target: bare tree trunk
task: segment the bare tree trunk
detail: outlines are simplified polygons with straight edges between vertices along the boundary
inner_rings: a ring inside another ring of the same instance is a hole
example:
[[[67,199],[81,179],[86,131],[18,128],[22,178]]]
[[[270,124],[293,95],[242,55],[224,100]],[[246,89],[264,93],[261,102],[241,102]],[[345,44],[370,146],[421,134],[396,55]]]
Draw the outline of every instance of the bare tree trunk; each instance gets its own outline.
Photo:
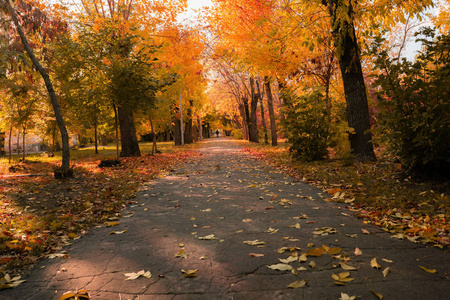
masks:
[[[116,150],[116,160],[118,160],[120,159],[119,146],[119,131],[118,116],[117,109],[115,104],[113,104],[114,113],[115,125],[115,132]]]
[[[71,176],[70,175],[69,171],[70,167],[70,160],[69,137],[62,114],[61,109],[59,104],[50,78],[47,73],[43,67],[39,62],[35,56],[29,45],[25,35],[19,22],[17,18],[16,13],[8,0],[3,1],[6,3],[10,11],[12,18],[25,49],[34,65],[41,75],[44,81],[51,100],[57,123],[61,133],[62,142],[63,146],[62,153],[62,163],[61,168],[62,178]]]
[[[94,136],[95,144],[94,142],[95,148],[95,154],[99,154],[98,149],[98,129],[97,116],[94,123]]]
[[[270,82],[269,78],[266,76],[264,80],[265,80],[265,86],[267,97],[268,106],[270,123],[271,131],[271,140],[272,146],[277,146],[277,132],[276,123],[273,104],[273,97],[271,89]]]
[[[9,150],[9,164],[11,164],[12,148],[12,133],[13,129],[11,125],[9,132],[9,140],[8,142],[9,146],[8,144]]]
[[[264,138],[265,144],[268,144],[268,133],[265,118],[264,106],[263,102],[264,96],[264,84],[262,88],[262,93],[261,91],[259,81],[256,81],[258,93],[260,96],[260,101],[261,117],[264,133]]]
[[[152,143],[153,141],[152,148],[152,155],[153,155],[158,152],[157,147],[156,137],[156,133],[155,133],[153,124],[152,119],[150,116],[150,121],[152,137]]]
[[[349,127],[355,130],[349,134],[350,144],[352,153],[357,161],[375,161],[376,159],[373,149],[372,138],[370,131],[370,117],[366,92],[360,57],[360,52],[353,23],[354,15],[353,7],[351,1],[347,6],[341,0],[322,0],[323,4],[327,6],[331,17],[331,25],[333,29],[332,33],[340,66],[344,86],[344,90],[347,106],[347,116]],[[344,16],[339,15],[341,11],[347,12]]]
[[[249,141],[252,142],[258,143],[259,141],[258,137],[257,120],[257,105],[259,96],[258,93],[256,93],[255,89],[254,78],[250,76],[251,96],[251,107],[250,116],[249,137]]]
[[[137,138],[135,125],[133,113],[128,109],[122,106],[118,106],[118,116],[120,127],[121,147],[122,145],[121,157],[140,157],[141,155]]]
[[[25,150],[26,134],[26,126],[27,125],[23,126],[23,130],[22,145],[23,149],[22,150],[23,156],[22,160],[25,161],[26,149]]]

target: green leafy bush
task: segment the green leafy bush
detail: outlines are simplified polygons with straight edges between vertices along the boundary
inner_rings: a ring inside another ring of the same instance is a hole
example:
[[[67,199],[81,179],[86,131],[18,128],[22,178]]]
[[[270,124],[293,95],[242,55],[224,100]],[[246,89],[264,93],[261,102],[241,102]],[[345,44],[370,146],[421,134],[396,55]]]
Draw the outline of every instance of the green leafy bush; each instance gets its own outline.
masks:
[[[296,94],[294,89],[287,89],[281,92],[285,103],[284,111],[286,115],[286,120],[284,123],[285,134],[288,140],[291,145],[289,150],[291,151],[294,158],[306,161],[312,161],[325,159],[328,154],[328,142],[330,135],[330,124],[327,113],[326,104],[324,97],[320,90],[316,89],[311,90],[304,90],[300,96]]]
[[[400,60],[389,58],[387,51],[372,50],[378,57],[374,66],[383,72],[376,77],[375,84],[381,88],[377,93],[380,109],[378,131],[391,152],[399,158],[405,171],[412,174],[431,174],[435,176],[450,175],[450,35],[442,35],[436,36],[434,31],[430,29],[425,29],[418,33],[426,38],[420,39],[424,46],[414,62],[410,62],[404,59]],[[382,41],[381,39],[377,39],[374,49],[379,49]]]

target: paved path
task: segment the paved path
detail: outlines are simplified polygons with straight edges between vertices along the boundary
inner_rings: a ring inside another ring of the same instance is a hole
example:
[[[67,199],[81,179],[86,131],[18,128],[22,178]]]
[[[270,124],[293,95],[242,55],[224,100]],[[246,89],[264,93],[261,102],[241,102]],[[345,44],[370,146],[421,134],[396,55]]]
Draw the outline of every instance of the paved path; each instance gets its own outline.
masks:
[[[170,175],[148,183],[138,195],[136,204],[123,211],[122,216],[119,226],[96,228],[67,248],[70,258],[48,259],[37,265],[27,282],[14,289],[0,292],[0,299],[57,299],[65,291],[85,288],[93,299],[316,299],[338,299],[343,293],[363,299],[378,299],[371,291],[381,294],[386,299],[450,299],[449,254],[441,250],[394,239],[379,228],[373,227],[350,215],[352,212],[337,204],[321,201],[321,191],[302,182],[297,182],[242,151],[237,144],[228,139],[219,138],[206,141],[201,151],[202,157],[176,169]],[[320,256],[309,255],[306,262],[300,262],[301,253],[321,246],[342,248],[342,252],[334,255],[324,253]],[[344,285],[335,285],[332,275],[346,272],[339,264],[345,256],[348,260],[346,264],[355,268],[347,277],[355,279]],[[289,271],[272,270],[266,266],[280,263],[279,259],[291,258],[288,268],[294,267],[298,276]],[[153,277],[127,280],[123,273],[150,271]],[[286,288],[291,282],[308,280],[305,287],[294,289]],[[184,277],[181,270],[197,270],[197,277]],[[438,271],[433,275],[420,269],[418,265]],[[266,244],[253,246],[243,242],[257,240]],[[381,270],[371,267],[373,257],[381,266]],[[280,255],[281,247],[298,247],[302,250],[289,249]],[[183,254],[182,245],[188,258],[174,257],[178,253]],[[388,267],[391,271],[385,278],[381,271]],[[354,255],[355,246],[362,250],[362,255]],[[324,228],[323,235],[315,234],[316,228]],[[108,234],[112,231],[128,230],[122,234]],[[214,234],[215,240],[200,239]],[[362,234],[362,226],[372,234]]]

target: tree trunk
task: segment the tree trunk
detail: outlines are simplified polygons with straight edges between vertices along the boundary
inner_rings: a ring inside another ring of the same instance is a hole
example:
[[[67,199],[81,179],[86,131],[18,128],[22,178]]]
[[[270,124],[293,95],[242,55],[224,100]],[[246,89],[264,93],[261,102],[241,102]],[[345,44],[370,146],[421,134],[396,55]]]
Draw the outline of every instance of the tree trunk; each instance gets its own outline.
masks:
[[[273,97],[270,84],[270,81],[266,75],[265,80],[265,86],[267,97],[268,106],[270,123],[271,131],[271,140],[272,146],[277,146],[277,134],[276,123],[273,104]]]
[[[23,149],[22,150],[23,156],[22,160],[25,161],[26,150],[25,146],[26,140],[26,128],[27,127],[23,126],[23,130],[22,145]]]
[[[258,93],[255,92],[255,88],[254,79],[253,77],[250,77],[251,95],[251,107],[250,116],[249,137],[249,141],[252,142],[258,143],[259,141],[258,137],[257,120],[257,105],[259,97]]]
[[[175,146],[179,146],[182,145],[181,134],[181,124],[180,119],[175,116],[173,120],[174,126],[173,134],[174,142]]]
[[[11,125],[9,133],[9,140],[8,142],[9,146],[8,144],[9,150],[9,164],[11,164],[12,148],[12,131],[13,129]]]
[[[286,87],[285,83],[277,79],[278,87],[279,96],[280,94],[281,96],[281,91],[285,89]],[[284,113],[280,112],[282,113],[279,114],[280,120],[282,124],[286,122],[286,118]],[[280,95],[279,98],[279,103],[281,107],[283,106],[285,102]]]
[[[244,141],[249,139],[248,128],[248,119],[247,115],[248,109],[248,105],[246,110],[244,104],[240,104],[239,107],[239,112],[241,116],[242,122],[242,129]],[[244,102],[244,99],[243,100]]]
[[[201,114],[198,118],[198,122],[199,126],[198,124],[199,128],[198,126],[199,132],[199,140],[201,141],[203,139],[202,132],[202,121]]]
[[[250,141],[250,131],[251,125],[250,114],[250,110],[248,104],[248,99],[244,97],[243,96],[242,100],[244,104],[243,106],[244,110],[244,114],[245,118],[244,117],[245,129],[243,126],[244,136],[245,139]]]
[[[153,121],[152,123],[152,119],[150,116],[150,121],[152,137],[152,155],[153,155],[158,152],[157,148],[156,135],[154,130]]]
[[[261,93],[260,88],[259,81],[256,81],[257,85],[258,94],[261,95],[260,98],[261,117],[264,133],[264,138],[265,144],[268,144],[268,133],[265,118],[264,106],[263,102],[264,96],[264,84],[262,87],[262,91]]]
[[[118,117],[120,126],[121,150],[121,157],[140,157],[141,155],[137,138],[135,125],[133,113],[128,109],[122,106],[118,106]]]
[[[94,137],[95,143],[94,141],[95,145],[95,154],[99,154],[98,149],[98,130],[97,117],[94,123]]]
[[[34,65],[41,75],[44,81],[51,100],[57,123],[61,133],[62,143],[63,144],[61,172],[64,175],[60,178],[69,177],[70,175],[69,171],[70,167],[70,160],[69,137],[62,114],[61,109],[59,104],[50,78],[47,73],[43,67],[39,62],[35,56],[29,45],[25,35],[18,21],[15,11],[8,0],[5,0],[6,3],[10,11],[12,18],[25,49],[31,60]]]
[[[331,23],[333,39],[336,49],[336,53],[338,58],[342,76],[347,107],[347,116],[349,127],[354,130],[349,136],[351,151],[357,161],[375,161],[376,159],[373,149],[372,138],[370,131],[370,118],[367,98],[360,58],[359,48],[356,37],[356,33],[353,22],[353,8],[351,2],[345,7],[343,1],[337,0],[323,0],[323,4],[327,6],[331,17]],[[342,17],[338,14],[342,11],[349,12]]]
[[[118,114],[117,109],[115,104],[113,104],[114,114],[115,128],[115,132],[116,150],[116,160],[118,160],[120,159],[119,148],[119,129]]]

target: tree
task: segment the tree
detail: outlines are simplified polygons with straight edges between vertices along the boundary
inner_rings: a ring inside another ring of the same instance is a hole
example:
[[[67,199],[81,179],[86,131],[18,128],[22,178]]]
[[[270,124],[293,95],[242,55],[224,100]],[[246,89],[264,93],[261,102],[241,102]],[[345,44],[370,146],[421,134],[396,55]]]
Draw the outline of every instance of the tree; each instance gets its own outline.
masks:
[[[360,52],[354,26],[354,9],[351,1],[331,0],[323,0],[323,4],[327,6],[331,17],[331,25],[333,34],[333,38],[339,62],[344,88],[347,107],[347,116],[349,127],[353,130],[349,135],[352,152],[355,157],[358,161],[372,161],[376,160],[373,148],[372,139],[370,131],[370,118],[364,78],[361,65]]]
[[[56,177],[61,178],[73,176],[73,172],[70,168],[70,159],[69,138],[65,123],[52,82],[47,72],[37,59],[29,44],[20,24],[15,11],[8,0],[2,0],[3,4],[5,4],[10,14],[23,45],[33,64],[41,75],[45,83],[53,108],[61,135],[63,147],[62,156],[62,164],[60,170],[54,172]]]

